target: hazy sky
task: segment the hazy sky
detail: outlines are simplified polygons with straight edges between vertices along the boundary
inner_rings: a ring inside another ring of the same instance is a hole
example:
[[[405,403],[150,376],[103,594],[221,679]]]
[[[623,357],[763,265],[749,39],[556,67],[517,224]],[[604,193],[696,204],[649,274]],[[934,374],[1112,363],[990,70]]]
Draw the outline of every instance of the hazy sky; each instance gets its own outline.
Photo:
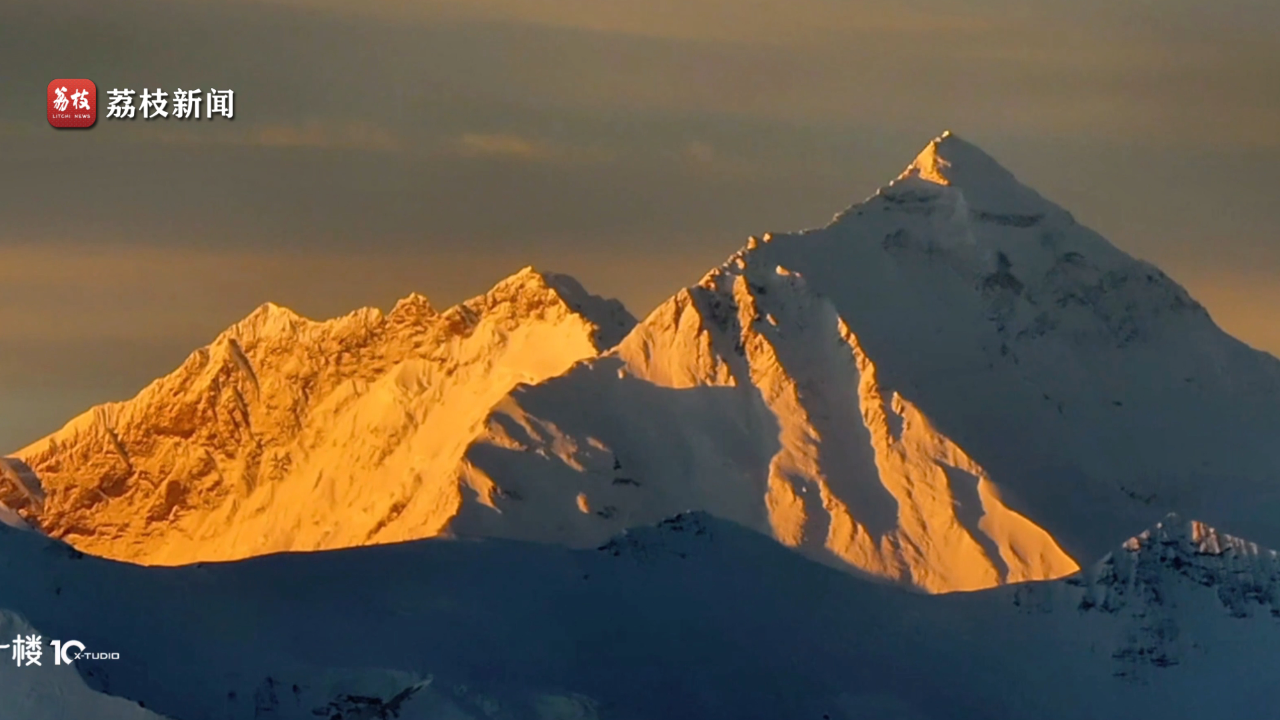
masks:
[[[816,226],[894,177],[931,137],[948,128],[985,148],[1024,180],[1132,253],[1155,262],[1192,290],[1226,328],[1256,346],[1280,354],[1280,8],[1276,0],[923,0],[891,3],[854,0],[317,0],[2,0],[0,9],[0,452],[18,448],[97,402],[128,397],[266,299],[321,318],[421,291],[441,307],[478,292],[524,265],[570,272],[596,292],[619,296],[639,315],[738,248],[747,234]],[[230,88],[236,91],[235,121],[99,121],[92,131],[55,132],[44,119],[44,88],[56,76],[94,79],[104,108],[108,88]]]

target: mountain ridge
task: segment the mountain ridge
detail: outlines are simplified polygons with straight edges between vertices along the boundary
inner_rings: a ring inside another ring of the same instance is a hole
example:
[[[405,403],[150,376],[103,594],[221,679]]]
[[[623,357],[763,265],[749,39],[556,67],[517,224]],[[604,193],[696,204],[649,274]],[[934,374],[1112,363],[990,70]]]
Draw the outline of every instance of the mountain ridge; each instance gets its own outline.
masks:
[[[572,280],[526,268],[495,285],[489,292],[438,313],[419,295],[404,299],[388,315],[369,307],[326,322],[311,321],[275,304],[265,304],[187,358],[179,369],[149,385],[134,400],[97,407],[71,421],[62,431],[17,453],[43,484],[45,497],[39,503],[13,483],[4,483],[0,499],[55,536],[77,537],[86,550],[134,560],[160,561],[184,540],[198,543],[201,535],[250,555],[263,549],[230,521],[245,512],[259,514],[296,462],[322,462],[330,426],[364,422],[353,414],[371,417],[371,430],[387,443],[404,443],[405,423],[444,411],[453,395],[499,395],[513,383],[538,380],[600,350],[635,322],[619,303],[595,299]],[[164,548],[148,547],[147,539],[183,515],[205,515],[167,534]],[[455,401],[463,415],[449,418],[466,426],[467,402]],[[410,408],[425,392],[430,406]],[[285,521],[300,527],[305,510]],[[385,445],[371,454],[394,452]],[[371,533],[377,520],[370,520],[364,530]]]
[[[496,383],[485,345],[436,344],[430,361],[385,365],[328,352],[313,362],[364,376],[348,390],[322,384],[322,401],[301,404],[327,422],[308,424],[287,391],[276,408],[299,447],[219,471],[247,487],[240,497],[178,533],[181,547],[160,554],[121,525],[104,529],[44,521],[56,536],[103,535],[85,549],[127,559],[171,563],[402,540],[439,534],[488,535],[588,547],[627,528],[687,510],[710,510],[829,564],[935,593],[1067,576],[1153,513],[1178,511],[1239,527],[1268,543],[1280,546],[1279,454],[1271,428],[1280,426],[1280,362],[1229,338],[1182,287],[1149,264],[1131,257],[1020,182],[983,151],[949,133],[934,139],[897,178],[820,229],[750,238],[744,248],[636,323],[618,304],[593,298],[568,276],[518,274],[500,284],[520,318],[545,306],[530,299],[559,297],[557,318],[596,316],[595,322],[568,321],[576,350],[530,372],[518,346],[503,381]],[[18,453],[41,478],[62,476],[63,493],[119,492],[133,482],[109,463],[117,441],[105,436],[71,463],[56,438]],[[230,337],[217,364],[242,382],[214,415],[239,433],[243,400],[268,385],[310,390],[287,374],[257,373],[261,361]],[[366,310],[335,320],[356,330],[404,314],[407,343],[423,342],[420,323],[467,329],[489,300],[437,313],[422,296],[410,296],[388,315]],[[269,305],[251,317],[250,334],[291,336],[313,326]],[[168,487],[156,484],[140,517],[172,513]],[[189,414],[164,421],[194,435],[209,423]],[[158,467],[172,480],[192,471],[162,459]],[[31,504],[10,483],[0,501]],[[540,348],[564,344],[563,336],[539,335]],[[280,509],[298,504],[316,508],[310,516]],[[441,382],[466,367],[462,386]]]
[[[89,649],[117,651],[121,661],[79,660],[76,668],[104,705],[127,709],[126,698],[149,709],[120,717],[225,718],[371,716],[396,699],[402,720],[575,717],[826,717],[835,720],[1124,717],[1139,711],[1179,720],[1265,707],[1280,697],[1271,678],[1280,626],[1269,609],[1280,588],[1274,554],[1196,522],[1167,518],[1070,578],[938,596],[922,596],[822,567],[735,523],[696,511],[630,530],[597,547],[577,549],[489,538],[472,541],[436,538],[383,546],[277,555],[175,568],[144,568],[79,554],[60,541],[0,526],[0,617],[58,638],[78,637]],[[17,679],[44,678],[55,668],[18,668],[0,664],[0,686]],[[331,582],[326,592],[298,593],[298,589]]]

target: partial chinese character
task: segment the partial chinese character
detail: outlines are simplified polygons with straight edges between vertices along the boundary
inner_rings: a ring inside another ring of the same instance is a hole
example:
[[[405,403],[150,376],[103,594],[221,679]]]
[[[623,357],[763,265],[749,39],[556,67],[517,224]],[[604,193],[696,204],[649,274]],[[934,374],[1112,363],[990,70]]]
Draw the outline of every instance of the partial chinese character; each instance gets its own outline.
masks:
[[[11,657],[19,667],[33,665],[41,665],[40,660],[43,651],[42,647],[41,636],[35,635],[29,635],[25,638],[20,634],[13,640]],[[0,647],[9,649],[10,645],[4,645]]]
[[[28,635],[24,642],[26,646],[25,653],[26,666],[35,665],[41,665],[40,660],[43,651],[42,648],[41,636],[35,635]]]
[[[212,119],[215,113],[220,115],[227,119],[233,119],[234,111],[234,91],[230,90],[218,91],[212,88],[206,96],[207,100],[206,105],[206,115],[208,119]]]
[[[187,91],[176,89],[173,93],[173,118],[178,119],[186,119],[191,118],[200,119],[200,111],[202,90],[198,89]]]
[[[168,113],[166,109],[168,102],[166,99],[167,95],[163,90],[157,88],[153,94],[144,89],[140,98],[140,109],[144,120],[156,117],[168,117]]]
[[[133,97],[136,93],[131,89],[113,89],[108,91],[109,99],[109,104],[106,117],[111,118],[131,119],[134,118],[136,109],[133,103]]]
[[[55,108],[60,112],[65,111],[69,105],[69,101],[66,95],[67,87],[62,87],[55,90],[56,96],[54,103]]]
[[[89,110],[90,106],[87,100],[87,95],[88,91],[85,89],[81,89],[76,92],[72,93],[71,97],[73,109],[78,109]]]

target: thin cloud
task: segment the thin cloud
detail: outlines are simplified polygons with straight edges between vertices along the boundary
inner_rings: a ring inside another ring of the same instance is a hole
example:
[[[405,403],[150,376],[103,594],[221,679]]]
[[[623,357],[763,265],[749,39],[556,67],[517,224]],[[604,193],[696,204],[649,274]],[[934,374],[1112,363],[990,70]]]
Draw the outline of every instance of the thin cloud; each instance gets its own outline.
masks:
[[[748,178],[759,173],[780,170],[806,172],[818,172],[818,168],[811,162],[795,162],[785,158],[768,161],[758,155],[751,157],[736,151],[717,146],[703,140],[691,140],[670,155],[686,170],[695,175],[708,178],[735,179]]]
[[[613,153],[598,147],[582,147],[530,138],[510,133],[464,133],[453,141],[449,146],[453,153],[462,157],[498,159],[565,164],[590,164],[606,162],[613,159]]]
[[[315,149],[332,150],[336,149],[375,152],[395,152],[405,150],[406,144],[402,138],[387,128],[365,121],[307,121],[298,123],[269,123],[215,127],[208,125],[197,125],[170,127],[136,124],[127,127],[126,131],[128,139],[139,142],[153,141],[171,145],[217,145],[243,147]]]
[[[269,125],[258,129],[250,135],[250,144],[266,147],[305,147],[339,149],[351,149],[388,152],[398,151],[404,148],[402,140],[389,130],[368,122],[353,122],[334,125],[317,123],[301,125]]]
[[[460,155],[478,157],[506,157],[530,160],[548,159],[555,156],[554,150],[548,146],[513,134],[489,134],[467,133],[457,139],[456,150]]]

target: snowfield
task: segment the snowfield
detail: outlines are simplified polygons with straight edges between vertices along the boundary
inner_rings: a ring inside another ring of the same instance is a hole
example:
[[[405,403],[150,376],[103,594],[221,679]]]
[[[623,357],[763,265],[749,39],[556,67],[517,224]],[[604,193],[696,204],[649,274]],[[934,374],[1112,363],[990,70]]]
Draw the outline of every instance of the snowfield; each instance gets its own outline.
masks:
[[[6,662],[0,663],[0,712],[7,720],[66,720],[72,718],[100,720],[166,720],[161,716],[147,710],[137,703],[91,690],[74,666],[54,665],[51,648],[46,643],[39,664],[17,664],[8,660],[16,637],[29,638],[34,636],[44,642],[48,639],[37,629],[28,624],[21,616],[6,610],[0,610],[0,640],[9,647],[0,648]]]
[[[686,514],[586,550],[502,540],[427,540],[369,548],[281,555],[176,568],[146,568],[86,556],[35,533],[0,528],[0,607],[24,617],[51,638],[77,638],[89,648],[119,652],[120,661],[77,661],[83,683],[67,672],[28,693],[30,710],[4,717],[152,717],[121,697],[174,720],[530,718],[809,718],[901,720],[1262,717],[1280,698],[1273,674],[1280,657],[1280,566],[1274,553],[1191,522],[1169,518],[1077,576],[966,593],[926,595],[862,579],[808,560],[758,533],[704,514]],[[88,688],[120,697],[95,696],[118,714],[48,714],[53,702],[87,702]],[[32,672],[0,663],[0,684],[32,683]]]

